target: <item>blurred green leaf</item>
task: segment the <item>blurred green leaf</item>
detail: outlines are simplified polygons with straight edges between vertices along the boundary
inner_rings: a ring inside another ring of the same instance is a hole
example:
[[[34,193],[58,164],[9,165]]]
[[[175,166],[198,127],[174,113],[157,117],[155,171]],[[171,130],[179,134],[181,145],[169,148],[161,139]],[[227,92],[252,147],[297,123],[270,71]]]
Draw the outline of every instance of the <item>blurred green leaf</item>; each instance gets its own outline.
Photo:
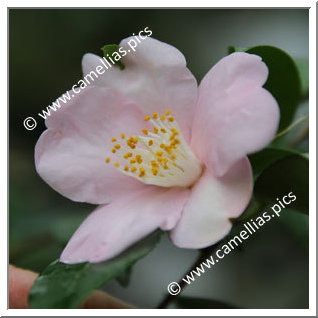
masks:
[[[280,216],[279,220],[296,238],[308,251],[309,248],[309,216],[289,209],[285,209],[283,213]]]
[[[260,56],[267,66],[269,70],[269,76],[264,86],[276,99],[280,108],[280,118],[279,131],[283,130],[291,123],[299,103],[301,95],[301,82],[298,70],[294,61],[287,53],[280,49],[272,46],[258,46],[247,49],[232,46],[228,48],[230,53],[242,51]]]
[[[295,62],[298,69],[301,81],[301,85],[302,95],[303,98],[307,98],[308,97],[309,89],[309,63],[308,59],[295,59]]]
[[[307,157],[300,154],[292,154],[278,160],[264,169],[255,182],[254,193],[257,199],[262,200],[267,203],[273,202],[277,203],[276,198],[281,198],[291,192],[295,194],[297,198],[292,204],[292,209],[306,213],[309,211],[309,161]]]
[[[271,144],[272,147],[281,148],[290,148],[295,149],[300,152],[308,152],[309,148],[309,107],[308,109],[309,103],[307,102],[302,102],[299,106],[296,113],[292,124],[291,124],[286,128],[277,134]]]
[[[281,159],[288,156],[296,154],[300,154],[299,153],[293,150],[268,147],[254,154],[248,156],[251,163],[254,177],[255,181],[263,171],[272,164]]]
[[[116,278],[117,282],[123,287],[128,287],[130,282],[133,266],[130,266],[117,277]]]
[[[292,123],[287,127],[279,133],[276,135],[274,140],[278,138],[280,138],[284,136],[290,132],[296,127],[299,125],[300,125],[305,122],[309,123],[309,116],[307,115],[308,116],[303,116],[299,118],[298,118]]]
[[[248,48],[241,47],[235,46],[229,46],[228,49],[228,54],[231,54],[235,52],[244,52],[248,50]]]
[[[123,64],[121,60],[116,61],[114,58],[114,55],[115,51],[117,54],[115,54],[115,55],[120,56],[122,56],[118,53],[119,47],[120,49],[119,45],[115,44],[109,44],[111,45],[106,45],[101,48],[102,52],[103,50],[103,55],[111,64],[113,60],[115,63],[115,65],[119,66],[121,70],[125,69],[125,65]],[[110,58],[111,56],[112,60],[111,62]]]
[[[68,241],[72,235],[82,222],[83,222],[87,215],[86,213],[77,213],[69,214],[65,213],[62,217],[51,222],[50,227],[50,231],[52,235],[57,241],[63,245],[65,245]]]
[[[68,265],[61,263],[57,260],[50,264],[35,281],[31,289],[29,296],[29,300],[30,308],[75,308],[94,290],[102,287],[109,281],[118,276],[124,271],[150,252],[156,245],[159,242],[161,233],[160,231],[156,231],[118,256],[104,263],[95,264],[87,263],[83,263],[72,265]]]
[[[38,242],[38,245],[34,245],[32,249],[26,250],[22,253],[16,258],[12,262],[10,259],[10,263],[22,268],[26,268],[34,271],[39,272],[43,271],[52,260],[56,259],[61,253],[63,249],[58,243],[53,241],[54,242],[43,242],[41,246]],[[38,238],[38,241],[42,239]]]
[[[202,298],[195,298],[191,297],[179,296],[180,297],[176,297],[174,302],[180,310],[181,309],[234,309],[238,307],[236,307],[220,301]]]
[[[256,197],[253,196],[248,206],[245,210],[239,217],[235,219],[231,219],[231,221],[234,225],[239,223],[244,222],[250,219],[255,215],[259,213],[264,206],[265,205],[254,198]]]

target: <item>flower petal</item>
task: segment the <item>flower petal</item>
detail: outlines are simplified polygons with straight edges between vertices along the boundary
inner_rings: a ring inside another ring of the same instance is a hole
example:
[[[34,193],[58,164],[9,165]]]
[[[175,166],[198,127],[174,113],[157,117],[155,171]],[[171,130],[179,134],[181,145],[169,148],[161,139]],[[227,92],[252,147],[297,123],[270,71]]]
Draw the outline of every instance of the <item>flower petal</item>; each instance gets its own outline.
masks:
[[[174,244],[183,248],[203,248],[211,245],[222,239],[230,230],[232,225],[229,219],[237,217],[244,211],[251,197],[252,191],[252,176],[250,164],[247,157],[242,159],[237,163],[222,177],[218,178],[206,170],[201,178],[194,187],[187,203],[184,208],[183,214],[178,224],[171,232],[171,238]]]
[[[192,123],[194,106],[197,100],[197,84],[196,80],[192,74],[187,68],[185,59],[181,52],[172,46],[152,38],[143,39],[133,52],[128,44],[135,38],[131,37],[123,40],[120,44],[126,51],[126,55],[122,57],[122,61],[125,65],[125,69],[121,70],[117,67],[112,67],[108,69],[94,81],[94,84],[103,86],[112,87],[118,90],[131,100],[135,101],[141,108],[145,114],[150,114],[155,112],[162,113],[169,108],[175,115],[186,139],[189,138]],[[82,64],[84,76],[95,70],[98,65],[102,65],[102,61],[100,57],[92,54],[86,54],[83,58]]]
[[[108,205],[103,205],[99,207],[92,213],[87,218],[73,235],[61,256],[60,261],[64,263],[95,262],[105,261],[117,255],[134,243],[138,241],[158,228],[165,230],[169,230],[174,227],[180,217],[182,209],[188,197],[189,193],[189,189],[175,188],[168,189],[157,187],[148,186],[148,187],[124,197]]]
[[[35,161],[37,172],[51,187],[61,194],[75,201],[86,202],[97,204],[107,203],[133,190],[144,187],[144,184],[133,178],[126,176],[116,169],[112,163],[106,165],[105,158],[111,151],[111,137],[118,137],[124,131],[128,134],[139,132],[143,124],[143,114],[134,103],[129,102],[111,89],[98,87],[88,87],[77,95],[63,107],[52,114],[46,121],[48,129],[42,134],[35,147]]]
[[[270,93],[262,87],[268,76],[268,69],[259,56],[243,53],[234,53],[224,58],[209,71],[202,81],[199,88],[199,100],[196,110],[191,141],[192,147],[197,154],[216,175],[222,175],[238,160],[248,154],[259,150],[266,146],[273,138],[277,129],[279,121],[279,109],[277,103]]]

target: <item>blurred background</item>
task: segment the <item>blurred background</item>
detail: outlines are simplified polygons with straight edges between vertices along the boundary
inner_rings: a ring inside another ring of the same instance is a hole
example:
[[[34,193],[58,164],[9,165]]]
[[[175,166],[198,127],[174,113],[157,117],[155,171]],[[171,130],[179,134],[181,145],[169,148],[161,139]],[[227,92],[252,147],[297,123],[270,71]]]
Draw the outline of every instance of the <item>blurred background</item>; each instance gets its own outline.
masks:
[[[69,237],[94,206],[72,202],[57,193],[41,180],[34,168],[34,145],[45,127],[40,119],[35,130],[27,131],[23,126],[24,117],[32,116],[38,119],[37,113],[49,105],[81,78],[81,61],[83,54],[89,52],[101,55],[103,45],[117,43],[122,39],[138,32],[148,26],[153,32],[152,37],[176,46],[185,55],[189,67],[199,81],[210,68],[221,58],[226,55],[228,46],[250,47],[263,44],[277,46],[301,62],[308,59],[308,10],[282,9],[243,10],[195,9],[179,10],[117,9],[10,9],[9,14],[9,189],[10,200],[9,219],[9,249],[10,263],[37,271],[43,270],[48,264],[59,256]],[[209,298],[222,301],[241,308],[308,308],[308,216],[297,213],[290,213],[268,224],[247,241],[241,250],[236,250],[185,289],[183,295],[188,296]],[[138,307],[149,308],[156,307],[165,295],[167,285],[172,281],[178,281],[197,257],[198,251],[174,248],[166,234],[155,249],[134,267],[129,287],[124,288],[114,280],[104,288],[109,293]],[[305,100],[301,105],[299,113],[308,113],[308,104]],[[308,139],[299,145],[302,151],[308,152]],[[289,222],[300,225],[298,231],[290,231]]]

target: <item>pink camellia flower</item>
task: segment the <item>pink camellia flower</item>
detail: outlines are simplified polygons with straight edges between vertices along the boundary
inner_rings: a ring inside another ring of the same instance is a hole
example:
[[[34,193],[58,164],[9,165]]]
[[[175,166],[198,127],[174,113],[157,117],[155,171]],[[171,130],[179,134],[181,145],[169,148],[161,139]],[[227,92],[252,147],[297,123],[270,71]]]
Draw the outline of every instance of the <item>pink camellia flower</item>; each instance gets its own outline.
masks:
[[[46,120],[47,129],[38,140],[35,151],[36,168],[40,176],[53,188],[61,194],[75,201],[99,204],[73,235],[61,256],[60,261],[65,263],[100,262],[111,258],[158,228],[170,232],[171,241],[177,246],[184,248],[202,248],[212,245],[228,234],[231,228],[230,218],[236,218],[244,211],[251,197],[253,185],[251,169],[247,154],[255,152],[267,145],[275,134],[279,120],[279,108],[271,94],[262,87],[268,77],[268,69],[259,56],[243,53],[234,53],[222,59],[207,73],[198,87],[195,78],[187,68],[184,56],[174,47],[149,37],[140,43],[137,49],[123,57],[124,70],[112,67],[55,113]],[[87,53],[83,59],[83,74],[88,74],[101,64],[100,57]],[[119,44],[128,51],[129,38]]]

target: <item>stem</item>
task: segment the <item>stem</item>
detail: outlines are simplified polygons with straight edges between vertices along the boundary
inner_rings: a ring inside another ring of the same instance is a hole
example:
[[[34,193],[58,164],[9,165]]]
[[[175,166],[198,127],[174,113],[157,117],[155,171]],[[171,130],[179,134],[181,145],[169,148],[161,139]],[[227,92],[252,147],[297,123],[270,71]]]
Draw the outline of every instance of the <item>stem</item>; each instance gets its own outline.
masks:
[[[179,281],[178,283],[181,289],[180,293],[178,295],[180,295],[184,288],[188,285],[183,279],[186,275],[190,274],[191,271],[197,267],[209,256],[213,253],[223,240],[220,242],[210,247],[203,249],[200,250],[200,254],[196,260],[182,277]],[[158,306],[159,309],[163,309],[167,307],[177,296],[177,295],[172,295],[168,292],[167,294]]]
[[[307,137],[309,133],[309,123],[307,123],[307,124],[304,128],[289,145],[289,147],[294,148],[298,146],[302,141],[303,139],[307,138]]]
[[[308,123],[308,119],[309,117],[308,116],[304,116],[299,118],[285,129],[276,135],[274,139],[276,139],[286,134],[290,131],[296,126],[304,121],[307,121]]]

